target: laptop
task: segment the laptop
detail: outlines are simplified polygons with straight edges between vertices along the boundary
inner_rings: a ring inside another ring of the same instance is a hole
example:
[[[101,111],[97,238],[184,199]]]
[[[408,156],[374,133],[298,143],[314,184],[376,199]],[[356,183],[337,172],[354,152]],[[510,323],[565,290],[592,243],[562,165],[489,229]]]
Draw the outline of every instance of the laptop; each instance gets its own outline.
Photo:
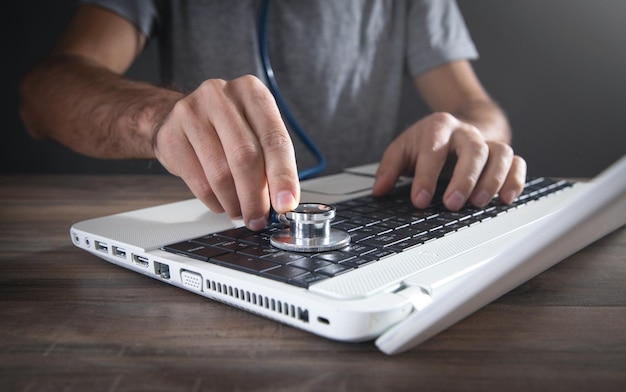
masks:
[[[347,169],[343,173],[301,181],[301,201],[334,206],[334,217],[326,223],[331,229],[349,235],[349,243],[336,249],[307,251],[280,249],[271,239],[278,233],[287,231],[285,222],[272,223],[262,232],[253,232],[222,214],[211,213],[199,200],[193,199],[76,222],[70,229],[71,240],[78,247],[109,262],[160,281],[330,339],[348,342],[373,341],[382,352],[392,355],[411,349],[587,245],[626,224],[626,159],[625,155],[589,182],[574,182],[540,177],[529,179],[522,195],[511,205],[503,205],[495,200],[484,208],[468,206],[457,212],[447,211],[436,197],[429,208],[422,210],[412,207],[409,201],[410,178],[400,179],[393,193],[384,197],[371,196],[376,164]]]

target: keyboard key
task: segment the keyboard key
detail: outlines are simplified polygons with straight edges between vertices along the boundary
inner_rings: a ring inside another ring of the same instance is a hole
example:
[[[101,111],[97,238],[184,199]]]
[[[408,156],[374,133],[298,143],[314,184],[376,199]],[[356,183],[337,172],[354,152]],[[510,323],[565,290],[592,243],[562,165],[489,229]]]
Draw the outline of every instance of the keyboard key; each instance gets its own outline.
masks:
[[[332,264],[328,266],[317,271],[318,273],[330,276],[336,276],[352,269],[353,268],[348,265],[340,264]]]
[[[214,245],[216,247],[224,249],[235,252],[246,248],[250,247],[250,244],[244,242],[240,242],[236,240],[227,240],[227,241]]]
[[[210,258],[222,254],[227,253],[226,250],[209,246],[205,246],[194,242],[188,241],[172,244],[164,247],[164,250],[174,253],[180,254],[197,259],[204,261],[206,261]]]
[[[225,238],[212,235],[208,235],[208,236],[199,237],[192,240],[191,241],[205,245],[210,245],[208,246],[216,245],[220,243],[224,242],[227,240]]]
[[[228,229],[214,234],[217,235],[215,236],[231,239],[238,239],[246,237],[255,234],[255,232],[251,230],[244,226],[238,228]]]
[[[293,261],[290,265],[304,269],[313,272],[329,266],[333,264],[332,262],[326,260],[310,258],[306,257],[307,258],[296,259],[298,260]]]
[[[359,243],[352,243],[345,247],[341,249],[342,252],[346,252],[356,256],[361,256],[371,252],[377,249],[376,247],[364,244],[363,242]]]
[[[357,257],[350,259],[343,263],[341,264],[354,268],[358,268],[376,261],[376,260],[372,258],[360,257]]]
[[[308,273],[308,271],[303,269],[292,266],[284,265],[269,270],[262,273],[262,276],[268,277],[282,281],[287,281],[294,278],[301,276]]]
[[[313,257],[315,259],[321,259],[335,263],[340,263],[349,259],[355,257],[355,256],[349,253],[341,251],[329,251],[331,252],[326,252],[318,254]]]
[[[250,256],[259,257],[259,258],[271,255],[280,252],[276,249],[271,247],[265,246],[248,246],[237,251],[240,253],[245,254]]]
[[[321,274],[311,272],[306,274],[297,276],[298,277],[291,278],[288,282],[298,286],[305,287],[309,287],[310,285],[329,278],[329,276]]]
[[[304,254],[299,254],[291,252],[283,251],[277,251],[272,248],[273,252],[268,253],[262,257],[267,260],[277,263],[282,264],[288,264],[300,259],[305,258]]]
[[[211,261],[223,266],[254,273],[259,273],[279,266],[280,265],[260,258],[251,257],[243,254],[235,253],[226,253],[228,254],[219,255],[211,258]]]

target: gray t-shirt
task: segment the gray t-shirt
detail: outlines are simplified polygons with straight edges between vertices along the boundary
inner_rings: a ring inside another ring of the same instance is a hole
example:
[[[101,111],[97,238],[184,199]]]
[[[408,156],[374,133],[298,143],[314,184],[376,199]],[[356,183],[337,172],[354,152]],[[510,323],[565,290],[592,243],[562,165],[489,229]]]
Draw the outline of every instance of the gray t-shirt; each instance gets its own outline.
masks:
[[[400,132],[398,120],[402,85],[406,77],[414,77],[432,68],[450,61],[477,58],[477,52],[454,0],[273,0],[270,5],[267,28],[268,51],[280,90],[297,120],[328,160],[327,174],[336,172],[346,167],[378,161],[389,142]],[[163,83],[191,92],[203,81],[210,78],[233,79],[246,74],[252,74],[264,79],[258,52],[256,26],[258,2],[250,0],[159,1],[143,0],[83,0],[82,3],[97,3],[126,18],[151,39],[158,39]],[[299,169],[307,168],[315,161],[294,136]]]

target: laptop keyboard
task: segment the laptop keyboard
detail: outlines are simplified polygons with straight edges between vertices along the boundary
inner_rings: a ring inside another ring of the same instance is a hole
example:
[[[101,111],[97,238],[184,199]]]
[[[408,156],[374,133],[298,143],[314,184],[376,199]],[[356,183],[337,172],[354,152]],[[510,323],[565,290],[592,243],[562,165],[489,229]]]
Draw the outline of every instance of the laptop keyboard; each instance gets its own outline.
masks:
[[[269,239],[273,232],[286,228],[283,224],[272,225],[259,232],[254,232],[244,227],[230,229],[185,241],[164,246],[163,250],[302,287],[324,280],[418,246],[462,229],[496,217],[572,185],[572,183],[540,177],[529,180],[522,194],[509,206],[494,200],[482,209],[469,205],[456,212],[447,210],[440,201],[433,203],[428,209],[417,209],[411,205],[409,197],[410,186],[401,187],[385,197],[366,196],[334,204],[337,215],[330,226],[350,233],[351,244],[336,251],[313,253],[299,253],[280,250],[270,245]],[[441,200],[445,187],[440,186],[433,200]]]

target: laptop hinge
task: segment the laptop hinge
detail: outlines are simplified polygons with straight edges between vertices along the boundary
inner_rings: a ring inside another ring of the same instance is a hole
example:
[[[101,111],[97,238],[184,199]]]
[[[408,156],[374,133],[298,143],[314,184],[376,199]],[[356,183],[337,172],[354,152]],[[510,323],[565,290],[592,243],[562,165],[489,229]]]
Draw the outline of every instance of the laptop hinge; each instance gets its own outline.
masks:
[[[414,307],[414,311],[420,311],[430,304],[432,303],[432,298],[425,289],[419,286],[413,285],[409,286],[405,285],[393,293],[408,299],[412,303]]]

